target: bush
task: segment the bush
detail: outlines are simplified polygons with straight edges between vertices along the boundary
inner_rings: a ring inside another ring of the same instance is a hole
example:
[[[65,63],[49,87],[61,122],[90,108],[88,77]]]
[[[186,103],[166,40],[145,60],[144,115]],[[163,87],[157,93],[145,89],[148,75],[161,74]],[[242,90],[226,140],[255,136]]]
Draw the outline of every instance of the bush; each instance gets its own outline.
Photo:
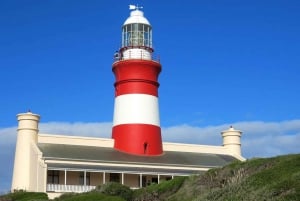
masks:
[[[2,197],[0,197],[0,200],[7,201],[48,201],[48,197],[46,193],[27,192],[23,191],[16,191],[16,192],[8,194]]]
[[[133,198],[134,201],[146,200],[164,200],[168,198],[170,196],[175,193],[180,189],[187,177],[179,176],[181,177],[175,177],[174,179],[167,181],[162,181],[158,184],[151,184],[151,185],[144,188],[138,189],[134,191]]]
[[[75,196],[79,194],[78,193],[74,193],[73,192],[69,193],[65,193],[54,199],[54,201],[59,201],[67,199]]]
[[[160,194],[163,193],[167,193],[165,192],[171,193],[171,194],[175,192],[180,188],[187,177],[179,176],[180,177],[175,177],[174,179],[167,181],[161,181],[160,184],[151,185],[148,187],[150,191],[155,191]]]
[[[58,200],[65,201],[126,201],[123,198],[115,196],[107,195],[101,193],[99,192],[94,191],[90,192],[77,194],[72,194],[74,195],[69,194],[69,195]]]
[[[118,196],[128,201],[130,201],[132,198],[133,192],[130,188],[119,183],[114,182],[110,182],[103,185],[97,187],[96,191],[98,191],[102,193],[107,195]]]

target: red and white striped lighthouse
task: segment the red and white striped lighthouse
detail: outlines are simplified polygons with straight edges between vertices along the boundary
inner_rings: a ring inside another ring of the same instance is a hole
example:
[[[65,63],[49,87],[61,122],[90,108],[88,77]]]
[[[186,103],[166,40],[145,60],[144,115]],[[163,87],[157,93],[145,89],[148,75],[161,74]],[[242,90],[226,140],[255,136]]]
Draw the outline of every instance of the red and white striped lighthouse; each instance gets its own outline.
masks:
[[[161,72],[161,63],[152,59],[153,48],[152,47],[152,28],[149,22],[144,16],[139,7],[135,6],[130,6],[131,11],[130,15],[124,23],[122,27],[122,46],[119,51],[115,53],[115,61],[112,68],[116,80],[114,84],[115,88],[115,100],[112,137],[114,140],[114,148],[120,151],[137,155],[159,155],[163,153],[159,115],[158,94],[158,89],[159,85],[158,80],[159,73]]]

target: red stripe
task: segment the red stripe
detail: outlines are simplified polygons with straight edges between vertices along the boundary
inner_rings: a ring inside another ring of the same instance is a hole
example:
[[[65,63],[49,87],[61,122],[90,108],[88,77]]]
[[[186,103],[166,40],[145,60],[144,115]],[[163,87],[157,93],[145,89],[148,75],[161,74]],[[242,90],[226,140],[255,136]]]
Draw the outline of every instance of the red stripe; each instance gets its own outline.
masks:
[[[135,93],[148,94],[158,96],[158,88],[159,84],[157,80],[160,72],[161,72],[161,65],[157,62],[149,60],[123,60],[113,64],[113,71],[115,75],[116,80],[115,85],[115,96],[126,94]]]
[[[123,152],[138,155],[161,155],[163,152],[162,146],[161,131],[160,127],[152,125],[144,124],[124,124],[118,125],[113,127],[112,133],[112,137],[115,141],[114,142],[114,148]]]
[[[158,83],[156,82],[150,82],[146,80],[123,80],[125,81],[115,83],[115,96],[117,96],[127,94],[147,94],[152,95],[158,97]]]

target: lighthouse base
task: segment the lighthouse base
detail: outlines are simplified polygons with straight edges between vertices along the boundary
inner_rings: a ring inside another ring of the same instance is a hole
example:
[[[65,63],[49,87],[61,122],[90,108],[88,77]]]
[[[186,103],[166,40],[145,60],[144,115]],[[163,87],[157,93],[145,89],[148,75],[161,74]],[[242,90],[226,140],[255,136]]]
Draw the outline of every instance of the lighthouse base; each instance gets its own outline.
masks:
[[[124,124],[118,125],[113,127],[112,133],[112,137],[114,140],[114,148],[120,151],[136,155],[161,155],[163,152],[161,135],[161,131],[160,127],[152,125],[142,124]]]

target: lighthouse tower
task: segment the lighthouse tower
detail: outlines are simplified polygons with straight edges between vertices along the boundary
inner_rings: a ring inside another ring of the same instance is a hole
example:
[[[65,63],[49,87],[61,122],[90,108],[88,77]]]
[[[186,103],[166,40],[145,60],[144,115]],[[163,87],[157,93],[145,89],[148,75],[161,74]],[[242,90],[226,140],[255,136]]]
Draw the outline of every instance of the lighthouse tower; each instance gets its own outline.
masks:
[[[159,117],[158,94],[158,89],[159,85],[158,80],[159,73],[161,72],[161,64],[157,61],[153,60],[152,55],[153,51],[152,44],[152,28],[149,22],[144,16],[143,12],[136,6],[130,6],[131,14],[124,23],[122,27],[122,45],[119,51],[114,54],[115,60],[112,66],[112,70],[115,76],[115,101],[113,122],[112,137],[114,140],[114,149],[127,153],[138,155],[148,155],[153,156],[162,154],[163,151],[162,144],[160,122]]]

